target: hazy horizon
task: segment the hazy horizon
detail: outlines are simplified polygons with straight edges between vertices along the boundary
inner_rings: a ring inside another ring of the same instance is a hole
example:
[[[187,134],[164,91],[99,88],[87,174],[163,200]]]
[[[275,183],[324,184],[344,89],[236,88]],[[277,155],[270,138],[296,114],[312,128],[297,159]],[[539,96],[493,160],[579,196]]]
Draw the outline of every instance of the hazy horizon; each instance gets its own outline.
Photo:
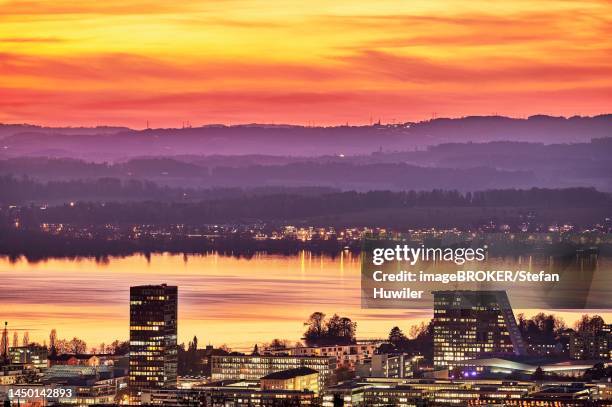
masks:
[[[284,126],[293,127],[317,128],[351,127],[390,126],[398,126],[402,124],[408,124],[425,123],[440,120],[457,120],[473,118],[503,118],[515,120],[527,120],[539,117],[545,117],[568,120],[576,118],[591,118],[604,117],[612,115],[612,111],[602,111],[586,115],[575,114],[555,115],[542,112],[535,112],[526,115],[516,116],[511,115],[478,113],[468,115],[428,116],[406,120],[398,119],[390,121],[380,121],[376,118],[367,121],[351,123],[341,120],[335,123],[319,124],[312,122],[233,122],[208,121],[200,123],[188,120],[177,122],[175,126],[156,127],[154,121],[150,119],[148,128],[146,120],[142,126],[131,126],[127,124],[111,124],[101,123],[89,125],[85,124],[56,124],[52,125],[39,122],[34,119],[21,122],[6,122],[0,121],[0,126],[28,126],[41,128],[60,129],[103,129],[108,128],[127,129],[136,131],[151,130],[178,130],[192,128],[202,128],[219,126],[226,127],[237,127],[260,126],[280,127]]]

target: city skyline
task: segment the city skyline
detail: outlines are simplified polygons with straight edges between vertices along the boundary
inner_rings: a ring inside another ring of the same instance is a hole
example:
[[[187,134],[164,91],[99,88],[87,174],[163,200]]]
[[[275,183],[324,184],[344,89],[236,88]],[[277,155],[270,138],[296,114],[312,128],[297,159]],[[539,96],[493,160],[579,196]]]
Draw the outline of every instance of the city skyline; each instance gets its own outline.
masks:
[[[4,379],[0,384],[5,396],[19,404],[15,399],[40,397],[23,395],[34,384],[60,389],[76,405],[87,405],[97,400],[116,405],[216,405],[214,401],[238,404],[269,397],[269,406],[278,406],[271,400],[292,398],[291,406],[347,406],[403,404],[408,399],[418,403],[432,399],[444,405],[467,401],[517,399],[521,406],[573,405],[575,400],[595,403],[578,405],[592,406],[607,405],[609,382],[599,380],[610,374],[609,357],[612,325],[597,316],[585,316],[574,330],[564,328],[555,314],[516,321],[506,291],[456,290],[435,292],[433,319],[410,341],[398,327],[393,328],[388,337],[377,342],[352,339],[346,344],[273,345],[243,353],[231,353],[226,349],[209,346],[200,349],[195,336],[188,349],[177,347],[176,335],[179,318],[177,314],[178,287],[165,284],[129,286],[130,336],[129,348],[108,353],[60,352],[55,349],[53,331],[49,349],[26,343],[8,348],[8,334],[6,326],[2,332],[3,351],[0,363]],[[187,370],[185,357],[192,368],[209,371],[206,378]],[[332,319],[324,320],[330,332]],[[433,354],[422,348],[422,344],[433,349]],[[53,405],[57,395],[46,398]],[[30,374],[37,371],[42,374],[36,379]],[[316,323],[315,314],[309,320]]]
[[[96,4],[3,1],[1,5],[0,48],[0,122],[32,122],[45,125],[124,125],[137,128],[156,127],[226,123],[366,124],[379,119],[389,123],[436,117],[494,114],[522,117],[536,113],[571,116],[605,113],[610,89],[610,3],[605,1],[508,2],[493,5],[483,1],[466,4],[447,1],[399,3],[391,1],[300,4],[239,0],[227,2],[133,2],[126,4],[115,0]]]

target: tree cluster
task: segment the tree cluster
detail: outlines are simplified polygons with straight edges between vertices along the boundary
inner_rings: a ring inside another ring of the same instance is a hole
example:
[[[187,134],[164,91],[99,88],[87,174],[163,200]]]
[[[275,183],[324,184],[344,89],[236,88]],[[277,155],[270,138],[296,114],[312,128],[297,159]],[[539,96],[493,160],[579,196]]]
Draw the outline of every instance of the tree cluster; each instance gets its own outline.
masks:
[[[346,317],[341,317],[335,314],[330,318],[326,318],[325,314],[321,312],[314,312],[304,324],[307,328],[303,335],[307,346],[318,346],[343,345],[352,344],[356,342],[355,336],[357,323]]]
[[[546,314],[541,312],[528,319],[522,314],[518,314],[518,326],[523,338],[529,342],[546,342],[554,340],[562,330],[566,329],[566,325],[562,318],[557,317],[553,314]]]
[[[399,352],[411,355],[422,355],[426,361],[432,361],[433,357],[433,320],[430,321],[411,326],[407,335],[397,326],[393,327],[389,333],[389,344],[382,344],[378,351],[381,353],[388,353]]]

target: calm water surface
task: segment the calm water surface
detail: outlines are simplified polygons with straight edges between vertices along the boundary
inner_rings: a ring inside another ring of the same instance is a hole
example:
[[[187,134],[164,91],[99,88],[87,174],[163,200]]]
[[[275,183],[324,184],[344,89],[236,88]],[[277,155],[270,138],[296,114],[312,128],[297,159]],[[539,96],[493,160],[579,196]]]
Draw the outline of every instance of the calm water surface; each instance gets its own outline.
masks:
[[[30,339],[43,342],[54,327],[60,338],[80,337],[92,346],[128,337],[129,303],[129,287],[133,285],[166,283],[179,286],[179,340],[187,342],[194,334],[198,336],[200,344],[228,345],[237,350],[245,350],[257,343],[269,342],[273,337],[298,341],[304,329],[303,322],[314,311],[348,316],[358,323],[358,336],[372,338],[385,337],[392,326],[398,325],[407,332],[411,325],[431,317],[430,310],[376,310],[360,308],[360,257],[346,253],[334,258],[304,252],[296,256],[281,256],[261,254],[249,259],[222,256],[215,254],[191,256],[160,254],[147,258],[141,255],[111,259],[103,264],[92,259],[70,260],[51,260],[35,263],[24,261],[11,263],[6,259],[0,259],[0,319],[9,321],[9,327],[29,331]],[[581,312],[559,312],[566,320],[573,323]],[[612,313],[604,313],[607,319],[612,319]],[[537,310],[525,310],[529,315]]]

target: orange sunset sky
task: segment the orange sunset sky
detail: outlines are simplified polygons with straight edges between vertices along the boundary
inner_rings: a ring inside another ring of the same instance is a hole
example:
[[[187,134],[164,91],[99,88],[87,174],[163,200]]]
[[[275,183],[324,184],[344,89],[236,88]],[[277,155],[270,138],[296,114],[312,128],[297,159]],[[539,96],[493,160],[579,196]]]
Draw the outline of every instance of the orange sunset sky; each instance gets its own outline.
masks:
[[[612,1],[386,1],[194,0],[0,1],[0,122],[24,122],[47,125],[125,125],[142,129],[148,119],[153,127],[214,123],[236,123],[364,124],[380,118],[384,122],[427,119],[433,116],[457,116],[494,113],[519,117],[537,113],[560,115],[590,115],[609,112],[612,89]]]

